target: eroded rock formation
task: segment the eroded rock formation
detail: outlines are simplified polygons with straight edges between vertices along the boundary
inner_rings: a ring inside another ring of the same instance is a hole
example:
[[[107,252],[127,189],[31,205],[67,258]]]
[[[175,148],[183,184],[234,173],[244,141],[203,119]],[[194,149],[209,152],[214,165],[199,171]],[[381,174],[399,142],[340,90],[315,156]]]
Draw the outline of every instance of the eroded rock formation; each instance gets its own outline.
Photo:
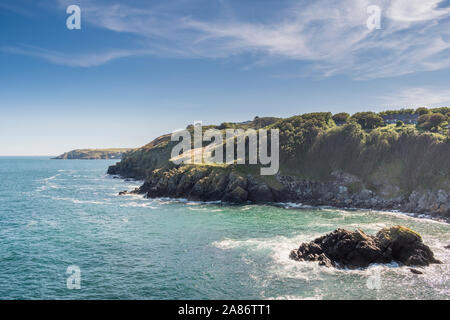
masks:
[[[396,226],[394,227],[381,229],[375,236],[366,235],[362,230],[350,231],[342,229],[338,229],[326,235],[320,237],[309,243],[302,243],[298,249],[291,251],[290,258],[299,261],[317,261],[320,265],[330,267],[355,269],[356,268],[365,268],[374,263],[387,263],[396,262],[402,265],[413,266],[427,266],[434,263],[442,263],[434,258],[434,254],[428,246],[424,244],[420,235],[413,231],[403,226]]]

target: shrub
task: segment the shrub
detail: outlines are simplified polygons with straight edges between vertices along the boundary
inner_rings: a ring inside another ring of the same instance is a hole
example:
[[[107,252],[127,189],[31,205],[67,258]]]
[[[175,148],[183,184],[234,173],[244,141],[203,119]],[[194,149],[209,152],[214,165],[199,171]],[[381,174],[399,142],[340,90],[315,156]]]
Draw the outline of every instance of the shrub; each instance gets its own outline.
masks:
[[[427,114],[430,113],[430,110],[424,107],[419,107],[421,108],[417,108],[415,112],[416,114],[421,115]]]
[[[353,120],[360,124],[363,129],[367,129],[370,130],[384,125],[384,121],[382,117],[378,115],[373,112],[359,112],[354,114],[351,118]]]
[[[430,110],[433,113],[439,113],[443,115],[448,114],[446,113],[450,112],[450,108],[448,107],[441,107],[439,108],[434,108]]]
[[[334,115],[332,117],[336,124],[337,123],[345,123],[348,119],[351,116],[347,113],[343,112],[344,113],[338,113]]]
[[[408,114],[412,114],[415,113],[414,109],[408,109],[402,108],[404,109],[396,110],[389,110],[383,111],[379,113],[380,116],[397,115],[403,114],[402,115]]]
[[[433,131],[437,131],[441,129],[440,126],[447,122],[447,117],[440,113],[434,113],[432,114],[425,114],[419,117],[418,120],[418,127],[424,130]]]

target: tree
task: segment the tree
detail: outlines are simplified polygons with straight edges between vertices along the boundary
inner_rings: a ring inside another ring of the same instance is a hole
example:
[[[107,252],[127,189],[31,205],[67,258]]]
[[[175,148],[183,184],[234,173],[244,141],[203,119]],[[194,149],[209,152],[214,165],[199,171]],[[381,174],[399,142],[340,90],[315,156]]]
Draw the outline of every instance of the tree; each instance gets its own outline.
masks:
[[[438,113],[435,113],[431,114],[425,114],[419,117],[418,120],[418,126],[423,129],[425,130],[438,131],[441,125],[445,123],[447,121],[447,117],[442,114]]]
[[[433,113],[439,113],[443,115],[444,115],[449,112],[450,112],[450,108],[448,107],[440,107],[438,108],[434,108],[430,110]]]
[[[403,126],[404,125],[403,121],[399,120],[396,122],[396,126],[399,127]]]
[[[429,120],[433,127],[438,127],[446,121],[446,117],[443,115],[439,113],[435,113],[437,114],[432,114],[429,119]]]
[[[419,116],[422,115],[430,113],[430,110],[424,107],[419,107],[421,108],[417,108],[415,112],[415,113],[419,115]]]
[[[371,130],[384,125],[384,121],[382,117],[378,115],[373,112],[358,112],[353,115],[350,119],[351,119],[355,121],[359,124],[360,124],[363,129],[367,129]]]
[[[334,115],[332,117],[336,124],[337,123],[343,123],[347,122],[347,121],[350,116],[348,113],[342,112],[344,113],[338,113]]]

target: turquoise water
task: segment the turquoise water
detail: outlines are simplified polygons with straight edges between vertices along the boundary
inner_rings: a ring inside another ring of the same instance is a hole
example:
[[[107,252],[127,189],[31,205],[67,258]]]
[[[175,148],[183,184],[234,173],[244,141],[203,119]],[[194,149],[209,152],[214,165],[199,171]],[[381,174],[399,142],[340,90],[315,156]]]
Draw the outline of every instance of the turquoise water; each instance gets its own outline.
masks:
[[[46,158],[0,158],[0,299],[295,299],[449,299],[449,250],[444,247],[450,243],[450,225],[425,219],[418,219],[399,214],[362,211],[264,206],[259,205],[229,206],[163,199],[151,200],[136,196],[118,196],[117,192],[138,186],[139,182],[128,182],[105,175],[106,168],[115,161],[103,160],[90,161],[82,160],[57,161]],[[407,268],[395,266],[373,266],[367,270],[341,271],[319,267],[314,263],[299,263],[288,259],[289,252],[303,242],[339,227],[352,229],[361,228],[371,234],[383,227],[398,224],[405,225],[419,231],[443,264],[426,268],[423,275],[414,275]],[[66,270],[69,265],[77,265],[81,271],[81,289],[69,290],[66,284],[67,277]],[[377,278],[375,288],[366,284]]]

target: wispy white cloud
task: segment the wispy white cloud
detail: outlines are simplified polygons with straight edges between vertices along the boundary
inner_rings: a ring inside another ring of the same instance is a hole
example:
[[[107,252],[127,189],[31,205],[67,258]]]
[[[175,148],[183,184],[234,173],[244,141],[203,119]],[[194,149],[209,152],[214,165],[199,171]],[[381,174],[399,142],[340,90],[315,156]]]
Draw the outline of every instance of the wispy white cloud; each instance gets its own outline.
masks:
[[[102,65],[116,59],[133,56],[149,54],[149,51],[141,50],[106,50],[101,52],[91,53],[81,53],[77,54],[71,53],[65,53],[47,50],[38,47],[28,46],[22,47],[10,47],[2,48],[1,51],[4,52],[17,54],[31,56],[41,58],[55,64],[73,67],[92,67]]]
[[[33,12],[23,8],[24,7],[19,4],[4,3],[0,3],[0,9],[5,10],[7,10],[15,13],[18,14],[30,17],[31,16],[33,16]]]
[[[126,49],[113,53],[105,51],[103,58],[100,53],[85,55],[80,66],[96,65],[139,52],[169,56],[223,58],[250,53],[258,62],[286,60],[300,61],[298,71],[285,76],[295,76],[306,71],[321,76],[344,74],[357,79],[369,79],[395,76],[424,71],[431,71],[450,68],[450,7],[439,7],[443,0],[317,0],[281,1],[279,9],[270,14],[270,18],[256,22],[246,18],[245,13],[233,14],[233,7],[229,2],[223,15],[219,13],[209,18],[193,14],[187,1],[147,3],[145,7],[133,7],[127,4],[88,0],[80,0],[84,18],[89,24],[115,32],[135,34],[141,47],[136,48],[136,41]],[[367,7],[374,4],[382,8],[382,29],[370,31],[366,26]],[[42,52],[34,55],[43,57],[52,62],[71,65],[73,60],[53,52],[51,56]],[[62,7],[71,1],[58,0]],[[199,6],[207,2],[196,0],[194,5]]]
[[[444,1],[438,0],[393,0],[387,11],[388,17],[393,20],[409,22],[424,21],[428,20],[437,19],[449,14],[449,8],[439,8],[439,4]]]
[[[450,105],[450,89],[439,88],[431,87],[416,87],[412,88],[404,89],[398,92],[389,95],[383,98],[383,99],[388,106],[397,107],[408,107],[431,106],[435,106]]]

